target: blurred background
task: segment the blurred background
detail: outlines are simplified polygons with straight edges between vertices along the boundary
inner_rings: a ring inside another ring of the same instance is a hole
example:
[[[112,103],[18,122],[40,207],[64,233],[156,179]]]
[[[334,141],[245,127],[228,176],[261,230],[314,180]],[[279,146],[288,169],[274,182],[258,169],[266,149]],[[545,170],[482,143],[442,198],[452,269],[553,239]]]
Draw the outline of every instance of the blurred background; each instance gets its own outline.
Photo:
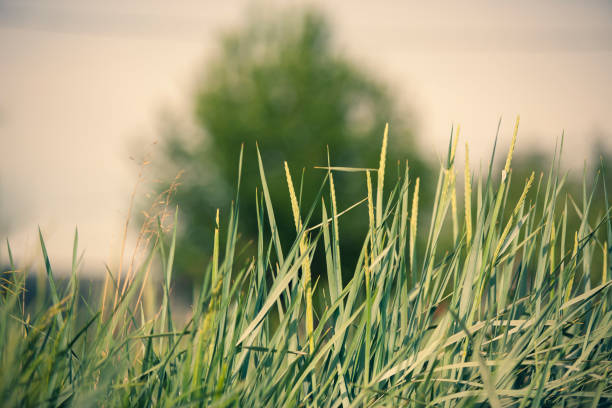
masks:
[[[288,243],[293,239],[288,197],[281,162],[287,160],[298,185],[304,171],[304,197],[312,197],[323,174],[311,166],[327,164],[327,145],[333,166],[376,167],[385,122],[390,122],[391,164],[408,158],[411,169],[424,177],[444,158],[452,126],[461,125],[461,146],[468,141],[473,170],[487,164],[500,117],[500,150],[507,149],[517,113],[521,115],[517,160],[544,169],[561,135],[565,133],[563,165],[580,180],[585,159],[594,166],[612,150],[612,122],[609,117],[612,88],[612,7],[611,2],[517,1],[511,3],[386,1],[373,4],[313,1],[285,3],[273,1],[185,1],[173,3],[154,0],[124,2],[0,0],[0,237],[10,239],[16,259],[35,268],[40,262],[37,226],[42,228],[57,273],[69,270],[74,227],[79,225],[80,245],[86,252],[82,273],[102,277],[105,264],[116,267],[133,189],[137,186],[128,247],[134,247],[142,211],[183,171],[175,197],[181,208],[178,272],[186,281],[203,273],[209,254],[215,208],[221,207],[223,215],[233,195],[240,144],[245,141],[245,175],[241,201],[245,243],[252,239],[255,230],[254,189],[258,179],[253,142],[259,141],[269,181]],[[341,210],[364,196],[365,181],[343,174],[337,183],[342,193]],[[348,225],[341,238],[350,253],[356,246],[361,225]],[[6,264],[6,249],[2,246],[0,262]],[[460,167],[465,149],[459,148]],[[425,179],[425,188],[436,181]]]

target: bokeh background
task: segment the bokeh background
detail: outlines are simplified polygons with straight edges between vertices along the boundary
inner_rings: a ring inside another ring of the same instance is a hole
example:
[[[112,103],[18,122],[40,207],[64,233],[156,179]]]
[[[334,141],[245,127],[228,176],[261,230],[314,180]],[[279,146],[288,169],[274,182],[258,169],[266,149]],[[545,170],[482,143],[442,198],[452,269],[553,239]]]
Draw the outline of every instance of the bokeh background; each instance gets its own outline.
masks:
[[[328,21],[330,49],[383,88],[393,105],[388,118],[404,121],[395,134],[392,119],[390,139],[399,146],[401,134],[412,140],[405,153],[435,166],[445,154],[452,125],[461,124],[461,139],[469,143],[473,169],[488,160],[498,122],[502,117],[500,149],[507,148],[516,114],[522,115],[517,156],[529,158],[532,165],[547,161],[539,152],[552,152],[563,131],[565,135],[564,167],[580,177],[585,159],[592,163],[612,149],[611,95],[612,83],[612,5],[606,1],[576,2],[554,1],[498,3],[484,2],[423,2],[389,1],[368,4],[344,1],[326,2],[251,2],[185,1],[178,3],[155,1],[0,1],[0,237],[9,237],[16,257],[35,266],[40,262],[37,226],[42,228],[57,273],[69,267],[74,229],[78,224],[81,245],[86,251],[83,273],[101,277],[105,264],[117,265],[131,194],[139,176],[142,160],[151,160],[136,196],[153,196],[175,177],[167,163],[167,142],[172,134],[192,142],[188,150],[209,137],[196,107],[203,89],[210,89],[210,67],[222,60],[224,40],[253,24],[299,17],[305,8],[316,11]],[[6,262],[6,251],[2,248],[0,262]],[[296,167],[294,177],[299,179],[300,167]],[[376,167],[376,161],[362,166]]]

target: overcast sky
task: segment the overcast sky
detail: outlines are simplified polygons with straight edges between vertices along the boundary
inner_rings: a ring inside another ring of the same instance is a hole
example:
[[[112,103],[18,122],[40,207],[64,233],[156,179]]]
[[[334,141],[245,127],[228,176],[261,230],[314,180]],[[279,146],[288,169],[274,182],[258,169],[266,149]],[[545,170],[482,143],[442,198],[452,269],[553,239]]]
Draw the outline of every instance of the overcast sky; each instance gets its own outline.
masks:
[[[36,226],[41,225],[57,270],[69,264],[74,226],[79,225],[81,247],[86,250],[86,270],[102,272],[104,262],[116,263],[118,245],[138,167],[129,157],[138,153],[135,140],[145,144],[155,141],[161,111],[186,112],[196,76],[213,52],[220,32],[240,24],[250,2],[192,1],[0,1],[0,235],[9,237],[19,259],[36,259]],[[612,148],[612,123],[610,119],[612,90],[612,8],[607,1],[574,2],[554,1],[474,2],[322,2],[317,2],[333,23],[338,48],[353,57],[358,63],[390,84],[418,118],[417,132],[421,146],[433,159],[444,154],[452,124],[460,124],[476,161],[487,159],[499,117],[503,117],[502,136],[506,147],[516,113],[522,115],[518,152],[539,148],[551,150],[562,131],[566,130],[566,164],[577,167],[590,153],[595,135],[603,136],[608,149]],[[255,3],[260,11],[273,6],[274,2]]]

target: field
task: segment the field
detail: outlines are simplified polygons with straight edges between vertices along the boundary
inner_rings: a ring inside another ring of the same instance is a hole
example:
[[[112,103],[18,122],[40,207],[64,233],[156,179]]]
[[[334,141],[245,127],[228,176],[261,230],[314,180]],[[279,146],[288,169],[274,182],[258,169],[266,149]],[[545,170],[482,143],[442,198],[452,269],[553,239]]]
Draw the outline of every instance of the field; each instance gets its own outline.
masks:
[[[518,120],[502,172],[494,167],[494,156],[483,175],[472,174],[467,155],[464,169],[455,166],[459,133],[449,142],[448,156],[441,167],[434,202],[419,201],[420,179],[413,179],[406,164],[402,178],[385,177],[388,134],[383,137],[378,169],[327,167],[317,197],[302,197],[288,163],[284,164],[296,235],[279,237],[273,206],[267,186],[264,165],[259,158],[260,186],[240,186],[230,213],[217,221],[212,258],[185,324],[178,325],[171,304],[178,209],[169,232],[159,223],[143,262],[126,271],[109,269],[104,290],[86,298],[80,295],[78,235],[74,243],[72,277],[66,286],[56,285],[41,233],[41,243],[49,289],[47,295],[26,305],[24,289],[25,274],[10,256],[10,270],[2,275],[0,305],[0,400],[3,406],[319,406],[482,406],[503,407],[560,406],[608,406],[612,401],[612,276],[609,259],[612,236],[612,223],[605,179],[576,198],[566,194],[557,150],[549,174],[533,174],[526,180],[512,179],[512,160],[518,129]],[[363,232],[363,246],[354,271],[346,278],[338,232],[355,214],[337,207],[333,174],[347,170],[364,179],[363,205],[368,207],[369,230]],[[259,205],[255,216],[260,227],[255,256],[242,263],[239,244],[240,193],[253,194],[256,187]],[[603,190],[605,213],[592,213],[595,187]],[[523,193],[517,201],[507,199],[510,183],[523,185]],[[326,268],[318,281],[311,269],[315,255]],[[155,290],[151,276],[157,270],[162,277],[161,290]],[[452,245],[441,245],[441,237],[451,237]],[[462,186],[456,181],[458,172],[464,174]],[[423,212],[431,213],[426,225]]]

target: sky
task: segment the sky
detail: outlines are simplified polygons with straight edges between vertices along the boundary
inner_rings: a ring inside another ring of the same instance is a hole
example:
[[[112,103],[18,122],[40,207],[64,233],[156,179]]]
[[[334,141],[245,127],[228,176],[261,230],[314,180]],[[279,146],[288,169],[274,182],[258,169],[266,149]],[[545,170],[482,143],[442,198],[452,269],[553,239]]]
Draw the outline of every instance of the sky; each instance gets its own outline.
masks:
[[[190,98],[199,73],[214,54],[221,32],[240,26],[248,10],[256,7],[261,13],[278,7],[281,1],[149,1],[0,0],[0,238],[9,238],[15,254],[23,262],[39,266],[38,225],[44,234],[55,269],[64,271],[70,262],[75,225],[79,228],[79,245],[85,252],[84,272],[103,273],[105,263],[116,264],[131,193],[138,177],[139,167],[131,158],[151,149],[159,134],[160,117],[167,111],[189,120]],[[292,2],[294,8],[311,3],[323,10],[332,22],[337,48],[393,88],[401,102],[413,112],[418,140],[424,153],[434,160],[444,155],[452,125],[461,124],[462,140],[469,143],[472,163],[487,160],[500,116],[502,148],[507,147],[516,115],[521,114],[518,153],[541,149],[550,150],[565,131],[565,165],[578,168],[591,153],[596,137],[602,138],[606,149],[612,149],[612,122],[610,118],[612,90],[612,8],[607,1],[421,2],[407,1],[353,2],[345,1]],[[1,250],[0,263],[6,261],[6,253]]]

